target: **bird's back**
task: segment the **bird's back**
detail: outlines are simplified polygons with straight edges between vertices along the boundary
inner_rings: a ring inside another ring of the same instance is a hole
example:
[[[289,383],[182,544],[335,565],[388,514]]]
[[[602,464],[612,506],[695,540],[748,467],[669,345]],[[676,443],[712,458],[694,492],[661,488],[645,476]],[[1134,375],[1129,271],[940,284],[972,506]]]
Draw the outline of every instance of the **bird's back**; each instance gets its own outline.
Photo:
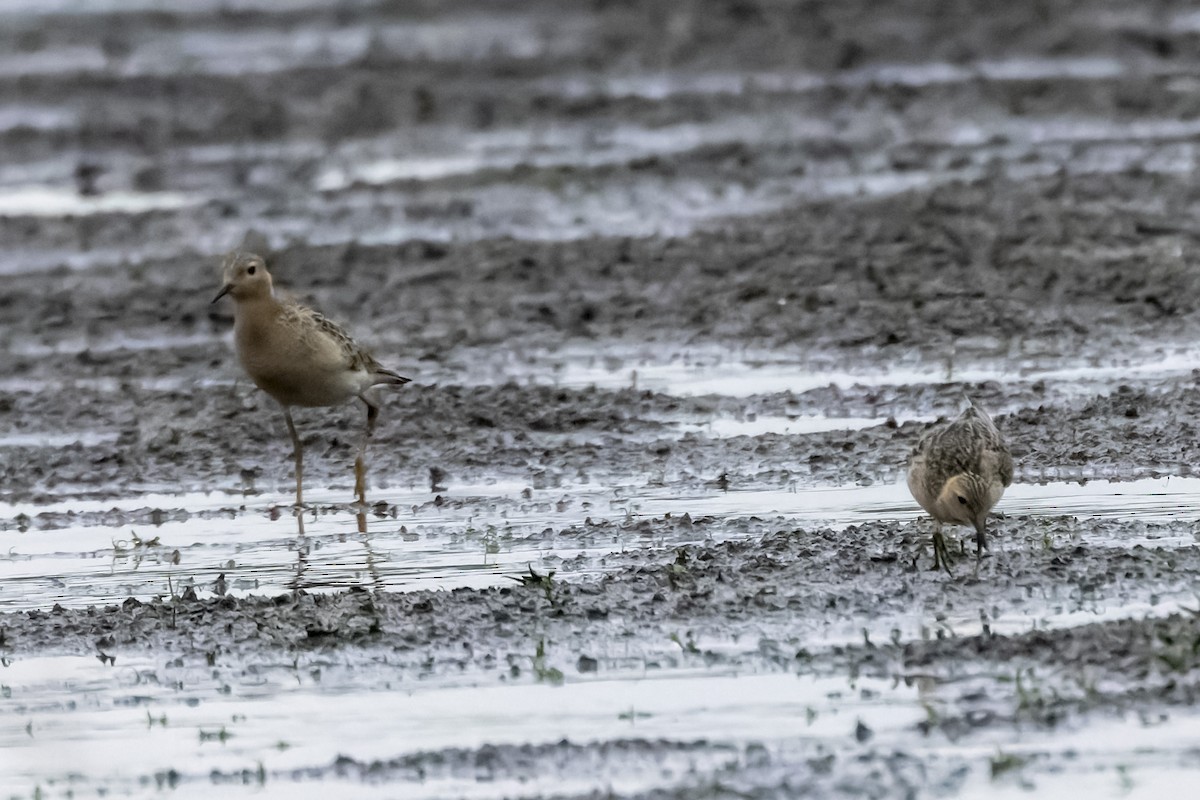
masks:
[[[235,335],[239,358],[247,372],[258,386],[285,405],[316,406],[336,405],[358,395],[373,383],[372,375],[379,367],[379,363],[340,327],[311,308],[270,298],[267,302],[239,307]]]
[[[956,419],[945,425],[926,432],[919,440],[910,458],[908,470],[908,485],[918,503],[929,511],[947,481],[953,476],[965,473],[978,475],[994,486],[996,498],[1013,480],[1013,463],[1010,451],[989,416],[980,408],[973,404]]]

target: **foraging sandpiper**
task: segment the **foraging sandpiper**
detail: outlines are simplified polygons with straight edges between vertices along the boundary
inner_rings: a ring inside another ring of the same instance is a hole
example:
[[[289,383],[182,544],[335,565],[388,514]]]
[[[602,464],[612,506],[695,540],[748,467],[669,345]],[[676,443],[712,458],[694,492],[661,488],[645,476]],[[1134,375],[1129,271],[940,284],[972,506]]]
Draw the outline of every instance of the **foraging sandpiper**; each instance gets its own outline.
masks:
[[[956,420],[922,434],[909,459],[907,474],[908,487],[920,506],[934,518],[934,570],[941,566],[950,571],[942,528],[943,523],[973,525],[976,531],[977,564],[983,550],[987,548],[986,517],[1013,480],[1013,459],[999,432],[986,412],[970,400],[970,405]]]
[[[377,422],[379,403],[370,390],[379,385],[403,385],[411,380],[383,367],[340,327],[309,307],[278,299],[273,292],[272,280],[262,257],[251,253],[235,252],[226,257],[222,270],[222,287],[212,303],[228,294],[235,300],[235,343],[239,361],[254,383],[281,404],[294,448],[297,507],[302,508],[303,448],[291,415],[291,406],[313,407],[337,405],[356,397],[367,405],[367,424],[355,464],[355,492],[359,503],[365,503],[365,448]]]

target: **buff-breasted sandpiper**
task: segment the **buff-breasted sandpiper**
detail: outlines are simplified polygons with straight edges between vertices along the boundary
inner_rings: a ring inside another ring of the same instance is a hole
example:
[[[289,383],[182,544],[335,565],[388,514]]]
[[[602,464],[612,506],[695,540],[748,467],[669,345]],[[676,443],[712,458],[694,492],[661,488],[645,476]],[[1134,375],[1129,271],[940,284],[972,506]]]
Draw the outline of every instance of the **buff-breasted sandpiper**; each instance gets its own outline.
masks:
[[[235,302],[235,344],[239,362],[256,385],[281,404],[294,449],[297,507],[303,507],[303,448],[291,414],[291,406],[312,407],[335,406],[357,397],[366,404],[367,422],[355,465],[355,493],[359,503],[365,503],[365,449],[377,421],[380,406],[371,389],[380,385],[403,385],[410,380],[382,367],[369,352],[358,345],[342,328],[310,308],[276,297],[271,277],[261,256],[244,252],[233,252],[225,259],[222,270],[222,286],[212,303],[229,294]]]
[[[970,525],[976,529],[977,561],[987,547],[986,518],[1013,480],[1013,459],[994,423],[983,409],[972,403],[956,420],[925,433],[916,444],[908,462],[907,481],[910,491],[919,504],[935,521],[934,544],[934,570],[943,567],[950,572],[942,527],[943,523]]]

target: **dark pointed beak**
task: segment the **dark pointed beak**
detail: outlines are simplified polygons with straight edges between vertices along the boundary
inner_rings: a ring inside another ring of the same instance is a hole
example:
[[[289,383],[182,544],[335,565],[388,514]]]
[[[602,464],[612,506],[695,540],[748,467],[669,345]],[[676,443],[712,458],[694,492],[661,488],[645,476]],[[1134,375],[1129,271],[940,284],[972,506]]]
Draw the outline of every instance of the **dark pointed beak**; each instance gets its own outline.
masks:
[[[232,286],[231,284],[225,284],[213,299],[211,302],[215,303],[227,294],[231,290]]]

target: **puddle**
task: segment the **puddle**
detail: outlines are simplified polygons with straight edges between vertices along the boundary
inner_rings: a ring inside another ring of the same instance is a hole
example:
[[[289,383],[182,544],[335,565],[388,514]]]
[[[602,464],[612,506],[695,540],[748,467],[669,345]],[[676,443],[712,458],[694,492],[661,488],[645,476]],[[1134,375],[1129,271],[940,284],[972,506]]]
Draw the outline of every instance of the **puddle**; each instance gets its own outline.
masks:
[[[31,275],[57,270],[66,270],[80,272],[124,269],[143,264],[151,260],[167,261],[196,252],[193,246],[179,247],[167,247],[156,244],[147,246],[132,245],[120,248],[107,248],[99,247],[85,251],[49,247],[33,249],[14,247],[9,252],[9,257],[0,267],[0,275],[14,276]],[[214,240],[212,252],[216,253],[218,249]],[[213,264],[218,262],[218,256],[212,255]]]
[[[741,419],[719,418],[706,422],[691,422],[673,423],[673,427],[682,434],[702,434],[707,438],[730,438],[744,436],[756,436],[765,434],[798,435],[840,430],[853,431],[871,427],[885,423],[885,418],[872,418],[808,416],[760,416],[753,419]]]
[[[13,700],[5,705],[0,747],[16,761],[0,777],[0,796],[23,796],[36,783],[72,784],[82,789],[99,783],[118,795],[139,790],[137,781],[173,766],[181,775],[172,797],[211,796],[210,773],[261,769],[270,778],[254,789],[256,797],[328,797],[334,775],[303,777],[307,769],[324,768],[340,756],[367,763],[454,748],[552,745],[563,740],[582,743],[631,738],[689,742],[708,740],[722,745],[709,752],[653,753],[610,775],[583,774],[485,778],[489,769],[457,776],[440,774],[408,781],[401,795],[408,798],[467,797],[492,798],[560,791],[574,780],[583,791],[599,778],[616,790],[633,791],[673,783],[690,769],[713,770],[753,740],[771,748],[798,738],[835,743],[849,736],[860,721],[882,737],[895,738],[926,714],[917,701],[917,689],[869,679],[795,677],[785,674],[733,676],[707,673],[611,680],[570,679],[560,687],[534,684],[445,686],[423,682],[390,685],[386,666],[377,670],[378,690],[364,690],[356,671],[322,663],[317,681],[305,656],[297,668],[266,665],[224,687],[220,669],[167,666],[118,654],[116,666],[105,666],[92,657],[15,660],[0,675]],[[337,796],[397,796],[395,783],[364,795],[344,794],[339,780]],[[64,749],[76,754],[69,767],[62,764]],[[226,731],[223,742],[201,737]]]
[[[749,774],[768,766],[789,775],[811,768],[813,757],[852,760],[875,751],[919,759],[932,773],[956,769],[960,797],[1026,796],[1088,787],[1102,796],[1143,796],[1149,790],[1177,793],[1181,778],[1196,773],[1193,744],[1200,736],[1200,716],[1182,707],[1153,725],[1135,715],[1101,718],[1071,729],[986,727],[964,742],[914,732],[939,709],[952,710],[965,689],[962,681],[912,683],[867,678],[795,676],[790,674],[724,674],[710,669],[586,678],[567,671],[564,685],[497,682],[495,675],[394,683],[385,664],[369,667],[375,688],[365,688],[361,671],[304,654],[293,664],[264,664],[243,672],[183,662],[164,663],[115,651],[112,667],[91,656],[14,659],[0,673],[10,699],[0,707],[0,745],[13,767],[0,773],[0,795],[56,797],[63,791],[137,797],[160,797],[170,768],[170,797],[209,798],[229,775],[257,798],[307,798],[456,797],[496,800],[502,797],[587,794],[598,782],[617,794],[670,790],[731,767]],[[998,779],[992,766],[1004,755],[1016,757],[1016,771]],[[996,678],[985,669],[970,684],[995,691]],[[378,780],[363,780],[355,766],[378,762]],[[497,750],[510,746],[522,753],[517,768]],[[601,761],[588,747],[605,742],[632,744],[605,748]],[[351,767],[345,773],[329,768],[339,758]],[[856,743],[855,731],[869,731],[869,742]],[[572,753],[592,765],[584,770],[572,761]],[[700,750],[671,745],[704,741]]]
[[[979,81],[1080,80],[1100,80],[1125,75],[1126,67],[1116,59],[1100,57],[1024,58],[951,64],[935,62],[919,64],[876,64],[831,75],[811,72],[728,72],[646,73],[613,77],[575,76],[543,82],[543,90],[576,100],[596,97],[631,98],[660,101],[681,95],[732,95],[755,93],[804,93],[828,88],[895,87],[921,88]]]
[[[131,14],[149,12],[167,12],[178,17],[201,16],[224,12],[242,12],[251,11],[268,12],[281,10],[279,0],[191,0],[183,5],[169,0],[5,0],[0,7],[0,15],[31,15],[40,16],[63,15],[82,16],[117,14]],[[328,8],[326,0],[287,0],[286,7],[290,12]],[[339,0],[342,7],[348,10],[356,8],[368,8],[379,5],[379,0]]]
[[[670,362],[634,357],[624,360],[590,357],[584,354],[546,355],[536,371],[528,370],[528,378],[563,386],[648,389],[678,396],[718,395],[739,397],[786,392],[798,393],[826,387],[930,385],[947,383],[1028,382],[1044,381],[1073,385],[1078,393],[1094,390],[1097,383],[1192,374],[1200,360],[1200,351],[1187,347],[1158,345],[1103,361],[1084,364],[1057,356],[1018,355],[1014,357],[994,356],[984,364],[960,357],[955,365],[921,360],[884,369],[845,371],[769,353],[733,356],[698,351]]]
[[[396,518],[366,515],[364,535],[354,515],[342,512],[307,514],[303,539],[288,511],[271,512],[259,498],[248,511],[238,509],[246,499],[224,494],[166,496],[153,494],[124,501],[67,501],[46,505],[5,505],[5,514],[94,513],[119,523],[116,527],[89,525],[26,532],[0,531],[0,609],[59,604],[75,606],[121,601],[126,597],[168,596],[191,585],[207,593],[220,573],[226,573],[233,594],[276,593],[296,584],[318,590],[359,586],[399,589],[476,587],[503,584],[532,565],[545,572],[548,561],[579,555],[594,556],[644,544],[644,536],[561,537],[546,529],[581,523],[590,515],[602,518],[625,517],[630,502],[609,491],[539,492],[534,502],[520,496],[525,485],[501,484],[488,487],[458,487],[450,496],[470,499],[438,508],[428,492],[386,492],[397,508]],[[121,513],[155,508],[210,512],[208,517],[143,524],[125,524]],[[308,500],[317,504],[344,499],[344,493],[309,491]]]
[[[125,391],[126,387],[134,386],[143,391],[152,392],[172,392],[234,386],[238,385],[238,378],[199,378],[188,374],[156,378],[79,378],[59,380],[45,380],[29,378],[0,378],[0,392],[38,394],[51,391],[69,391],[75,389],[84,389],[101,393],[113,393]]]
[[[637,515],[654,517],[669,513],[731,517],[766,517],[783,516],[803,527],[826,526],[836,528],[879,520],[911,520],[923,515],[903,483],[868,486],[782,490],[734,491],[697,496],[641,499],[634,504]],[[1200,478],[1174,477],[1123,481],[1088,480],[1084,483],[1013,484],[996,507],[996,512],[1012,516],[1036,516],[1121,517],[1153,522],[1200,519]]]
[[[41,431],[0,434],[0,448],[11,447],[65,447],[75,445],[87,447],[116,441],[119,437],[119,432],[111,431],[107,432],[101,431],[52,432]]]
[[[532,241],[570,241],[596,236],[683,236],[707,222],[720,218],[770,212],[795,202],[797,196],[828,198],[862,195],[885,196],[928,185],[935,180],[959,180],[963,175],[885,172],[852,176],[765,180],[752,185],[715,186],[708,181],[647,176],[638,180],[607,179],[602,183],[586,178],[552,190],[525,183],[482,185],[471,192],[472,214],[466,217],[437,215],[436,219],[411,218],[361,230],[357,241],[372,245],[396,244],[414,240],[444,241],[485,239],[506,236]],[[303,236],[313,244],[334,244],[346,241],[349,234],[330,224],[315,235],[310,224],[296,220],[285,232]],[[462,200],[462,192],[439,190],[421,193],[421,204],[444,208]],[[409,205],[408,195],[391,191],[370,194],[369,201],[382,210],[394,205],[398,212]],[[266,228],[268,234],[283,234],[282,228]]]
[[[0,107],[0,132],[7,132],[22,129],[44,131],[65,130],[79,123],[76,112],[71,109],[62,107],[37,105],[6,104]]]
[[[271,512],[261,498],[247,499],[225,494],[149,495],[124,501],[66,501],[44,506],[4,504],[0,509],[7,518],[42,513],[100,513],[109,524],[75,524],[54,530],[0,531],[0,610],[47,607],[56,603],[75,607],[172,594],[192,585],[205,597],[223,572],[234,595],[280,593],[297,584],[313,590],[363,586],[399,590],[500,586],[531,566],[543,572],[577,555],[586,557],[574,577],[596,572],[601,556],[629,549],[673,546],[710,540],[712,534],[586,534],[586,521],[690,515],[733,519],[782,517],[797,528],[842,527],[874,521],[912,521],[920,514],[904,485],[708,493],[681,497],[646,489],[581,487],[540,491],[525,499],[522,484],[452,488],[449,505],[435,506],[428,492],[379,490],[395,504],[396,517],[365,516],[366,535],[353,515],[340,510],[307,515],[303,539],[288,511]],[[996,508],[1010,517],[1128,518],[1152,523],[1200,520],[1200,478],[1164,478],[1122,482],[1015,484]],[[1094,546],[1186,546],[1196,543],[1193,533],[1123,540],[1093,538],[1082,525],[1080,535]],[[121,515],[158,507],[208,516],[132,525]],[[309,492],[309,501],[319,504],[343,499],[333,492]],[[584,530],[565,537],[555,531],[578,525]],[[734,525],[719,536],[746,536]]]
[[[152,211],[175,210],[202,204],[206,198],[190,196],[174,192],[131,192],[117,191],[94,196],[82,196],[73,188],[56,188],[45,186],[15,186],[5,188],[0,195],[0,216],[21,217],[51,217],[84,216],[111,213],[136,214]]]
[[[108,54],[100,46],[51,45],[30,53],[9,53],[0,58],[0,75],[34,75],[81,71],[105,73],[124,77],[171,74],[241,76],[302,69],[341,67],[371,56],[377,50],[388,58],[440,62],[470,61],[487,58],[536,59],[571,55],[583,47],[590,29],[588,17],[559,14],[549,19],[527,14],[492,14],[475,12],[445,19],[413,18],[399,24],[358,25],[292,24],[283,29],[262,23],[244,30],[225,27],[195,27],[181,32],[167,31],[139,42],[132,42],[128,53]]]
[[[172,350],[216,344],[224,340],[222,336],[210,334],[198,334],[190,335],[142,328],[137,336],[118,335],[100,338],[88,337],[74,337],[58,339],[51,342],[17,339],[7,349],[16,356],[39,357],[50,355],[77,355],[85,352],[96,353],[106,353],[126,351]]]
[[[1188,172],[1198,159],[1190,139],[1200,130],[1193,121],[1141,120],[1125,124],[1099,119],[1035,118],[993,125],[968,124],[898,135],[898,143],[939,141],[972,149],[968,166],[949,168],[949,155],[925,169],[897,170],[878,158],[811,165],[806,176],[768,177],[743,185],[647,173],[602,180],[589,173],[556,178],[552,186],[492,175],[471,190],[470,214],[409,214],[411,208],[452,208],[464,202],[462,190],[431,187],[357,187],[401,180],[426,181],[525,164],[536,166],[573,165],[583,168],[631,161],[648,156],[676,154],[701,145],[735,142],[759,145],[830,136],[827,124],[804,117],[765,114],[748,123],[743,120],[653,128],[619,126],[601,131],[580,127],[551,128],[534,133],[518,130],[455,135],[448,143],[429,133],[348,145],[314,181],[330,195],[315,205],[255,218],[254,224],[276,247],[299,240],[314,245],[356,242],[380,246],[415,240],[459,241],[509,236],[546,242],[599,236],[685,235],[712,220],[778,210],[802,198],[879,197],[982,177],[999,162],[1013,180],[1054,173],[1067,164],[1071,174],[1106,174],[1137,167],[1147,171]],[[95,197],[79,197],[73,190],[24,186],[0,201],[0,214],[54,216],[179,210],[202,204],[206,197],[169,192],[149,193],[115,192]],[[160,245],[120,252],[13,251],[1,270],[8,275],[58,268],[89,269],[168,255]],[[246,221],[213,218],[192,247],[219,253],[244,234]],[[879,131],[862,121],[833,133],[840,138],[875,137]],[[280,146],[279,156],[286,160],[310,151],[309,143]],[[235,149],[213,148],[207,157],[233,156]],[[1165,152],[1154,150],[1152,142],[1178,140]],[[370,210],[372,215],[354,214],[345,222],[346,210]],[[1018,144],[994,145],[998,135]],[[1073,152],[1082,143],[1093,143],[1085,153]]]
[[[826,122],[809,118],[776,114],[702,124],[690,123],[650,128],[628,125],[599,130],[594,126],[557,125],[546,129],[487,132],[463,137],[461,133],[448,131],[423,145],[437,148],[437,152],[374,160],[348,167],[329,168],[315,179],[315,188],[321,191],[338,191],[357,183],[382,184],[406,180],[424,181],[491,170],[507,170],[523,165],[539,168],[566,166],[585,168],[626,163],[643,157],[681,154],[699,147],[734,143],[763,144],[830,138],[845,132]],[[413,148],[405,142],[405,151]]]

